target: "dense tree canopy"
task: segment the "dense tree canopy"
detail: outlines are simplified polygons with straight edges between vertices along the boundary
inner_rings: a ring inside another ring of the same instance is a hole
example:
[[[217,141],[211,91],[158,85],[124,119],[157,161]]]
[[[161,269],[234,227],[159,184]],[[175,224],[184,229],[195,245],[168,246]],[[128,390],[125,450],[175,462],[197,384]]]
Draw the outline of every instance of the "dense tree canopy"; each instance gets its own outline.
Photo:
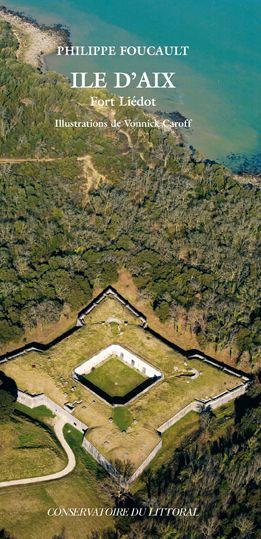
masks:
[[[0,153],[2,157],[17,157],[55,160],[1,164],[0,198],[1,202],[0,258],[0,339],[2,343],[21,337],[26,329],[34,327],[38,322],[51,323],[57,321],[66,306],[76,311],[90,300],[94,286],[105,286],[116,281],[119,269],[126,268],[131,272],[142,294],[148,299],[162,321],[171,318],[175,324],[182,317],[197,337],[200,347],[210,342],[217,346],[232,346],[248,354],[253,363],[257,356],[259,326],[258,296],[257,217],[260,205],[260,196],[256,186],[238,184],[224,167],[203,161],[174,135],[158,129],[128,129],[128,133],[107,128],[58,129],[54,127],[56,116],[69,120],[81,115],[81,119],[107,120],[88,104],[88,91],[71,90],[66,80],[55,73],[41,74],[29,66],[17,62],[15,55],[17,44],[6,23],[1,25],[0,46],[0,82],[1,90]],[[127,109],[123,114],[136,119],[144,116],[141,111]],[[123,112],[116,106],[116,117],[121,119]],[[76,158],[88,155],[88,162],[81,161]]]

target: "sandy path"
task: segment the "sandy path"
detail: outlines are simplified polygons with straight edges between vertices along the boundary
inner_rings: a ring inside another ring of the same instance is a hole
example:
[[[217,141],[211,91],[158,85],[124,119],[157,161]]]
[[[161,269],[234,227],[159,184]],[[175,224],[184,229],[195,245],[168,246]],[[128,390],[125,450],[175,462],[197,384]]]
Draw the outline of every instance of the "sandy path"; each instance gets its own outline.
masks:
[[[64,157],[44,158],[11,158],[5,157],[7,158],[0,158],[0,164],[7,164],[33,162],[51,162],[64,159]],[[80,159],[82,158],[78,158],[76,159]]]
[[[62,157],[53,157],[33,158],[12,158],[6,157],[0,158],[0,164],[12,164],[21,163],[34,162],[38,163],[45,162],[53,162],[62,160],[66,159],[66,156]],[[91,157],[87,155],[88,156],[81,156],[79,157],[71,156],[69,157],[74,158],[78,161],[86,161],[87,158]]]

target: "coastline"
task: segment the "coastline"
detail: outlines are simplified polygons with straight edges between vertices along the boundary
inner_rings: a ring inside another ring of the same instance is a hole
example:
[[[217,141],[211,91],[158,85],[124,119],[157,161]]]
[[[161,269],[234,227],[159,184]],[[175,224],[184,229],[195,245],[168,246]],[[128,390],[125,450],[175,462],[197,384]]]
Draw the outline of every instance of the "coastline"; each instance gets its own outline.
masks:
[[[41,71],[45,71],[47,68],[45,60],[45,57],[55,51],[58,46],[70,45],[70,35],[69,30],[61,25],[48,26],[40,24],[32,18],[26,16],[22,13],[13,11],[4,6],[0,6],[0,19],[10,24],[19,43],[19,47],[17,51],[17,58],[22,61],[31,65],[37,68]]]
[[[10,24],[19,44],[17,51],[17,59],[29,64],[43,72],[47,70],[47,66],[45,61],[45,57],[56,51],[58,46],[71,46],[70,33],[68,28],[60,24],[55,24],[51,26],[39,23],[33,18],[24,14],[23,12],[19,12],[9,9],[2,5],[0,8],[0,19]],[[167,113],[158,110],[154,114],[143,108],[143,112],[150,118],[156,119],[161,124],[160,127],[163,131],[171,131],[175,139],[177,144],[184,144],[188,146],[194,151],[192,145],[186,142],[180,129],[176,127],[165,128],[163,124],[163,119],[168,118],[172,120],[175,116],[177,120],[186,118],[178,111]],[[242,184],[254,186],[260,190],[260,174],[251,174],[251,171],[245,172],[236,171],[227,164],[222,163],[229,171],[235,180]],[[208,160],[205,156],[202,161],[207,162]],[[221,162],[216,163],[222,166]]]

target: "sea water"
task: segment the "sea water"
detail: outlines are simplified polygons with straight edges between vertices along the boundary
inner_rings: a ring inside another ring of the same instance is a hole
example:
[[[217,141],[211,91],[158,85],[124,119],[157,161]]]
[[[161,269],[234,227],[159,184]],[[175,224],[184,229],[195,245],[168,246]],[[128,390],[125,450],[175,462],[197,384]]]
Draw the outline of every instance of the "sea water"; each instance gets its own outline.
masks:
[[[50,55],[47,60],[48,68],[68,75],[73,71],[106,71],[109,75],[109,89],[112,90],[112,79],[109,74],[118,71],[131,72],[174,71],[176,89],[138,90],[132,87],[119,92],[123,95],[156,97],[156,110],[171,112],[178,111],[187,118],[193,118],[192,130],[186,130],[186,140],[210,159],[228,163],[235,167],[247,156],[249,169],[256,172],[260,163],[259,158],[258,134],[260,130],[259,108],[261,83],[260,41],[258,24],[261,14],[261,0],[108,0],[67,0],[54,2],[49,0],[22,0],[17,2],[6,1],[5,6],[34,17],[41,23],[62,23],[70,28],[71,40],[74,45],[159,45],[190,45],[189,54],[185,56],[161,57],[115,56],[79,57]]]

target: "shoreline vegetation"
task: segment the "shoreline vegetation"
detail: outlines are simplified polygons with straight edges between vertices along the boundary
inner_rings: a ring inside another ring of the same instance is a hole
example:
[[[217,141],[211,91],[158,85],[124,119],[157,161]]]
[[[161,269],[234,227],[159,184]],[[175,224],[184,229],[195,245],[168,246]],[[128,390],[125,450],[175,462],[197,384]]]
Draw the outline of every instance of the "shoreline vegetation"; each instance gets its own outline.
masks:
[[[32,18],[27,16],[20,12],[16,12],[12,10],[8,9],[4,6],[0,6],[0,19],[10,24],[19,43],[19,47],[16,58],[37,68],[41,71],[45,71],[47,68],[45,60],[45,57],[55,51],[58,46],[70,45],[70,35],[68,29],[59,24],[51,26],[40,24]]]
[[[58,46],[70,46],[71,44],[69,29],[60,24],[49,26],[44,24],[40,24],[34,19],[26,15],[22,12],[17,12],[7,8],[4,6],[0,6],[0,20],[6,21],[10,24],[19,43],[19,47],[17,53],[17,59],[29,64],[43,72],[47,70],[47,66],[45,61],[45,57],[54,52]],[[248,172],[237,172],[231,170],[236,181],[240,183],[253,185],[260,188],[260,175],[252,174]],[[143,111],[150,117],[156,117],[160,123],[164,118],[175,119],[179,120],[185,118],[179,111],[167,113],[159,111],[153,114],[145,110]],[[170,128],[178,143],[184,142],[181,130],[177,128]],[[196,149],[190,146],[192,152],[196,152]],[[166,130],[162,125],[160,129]],[[206,156],[205,161],[209,162]],[[210,162],[216,163],[214,160]]]

